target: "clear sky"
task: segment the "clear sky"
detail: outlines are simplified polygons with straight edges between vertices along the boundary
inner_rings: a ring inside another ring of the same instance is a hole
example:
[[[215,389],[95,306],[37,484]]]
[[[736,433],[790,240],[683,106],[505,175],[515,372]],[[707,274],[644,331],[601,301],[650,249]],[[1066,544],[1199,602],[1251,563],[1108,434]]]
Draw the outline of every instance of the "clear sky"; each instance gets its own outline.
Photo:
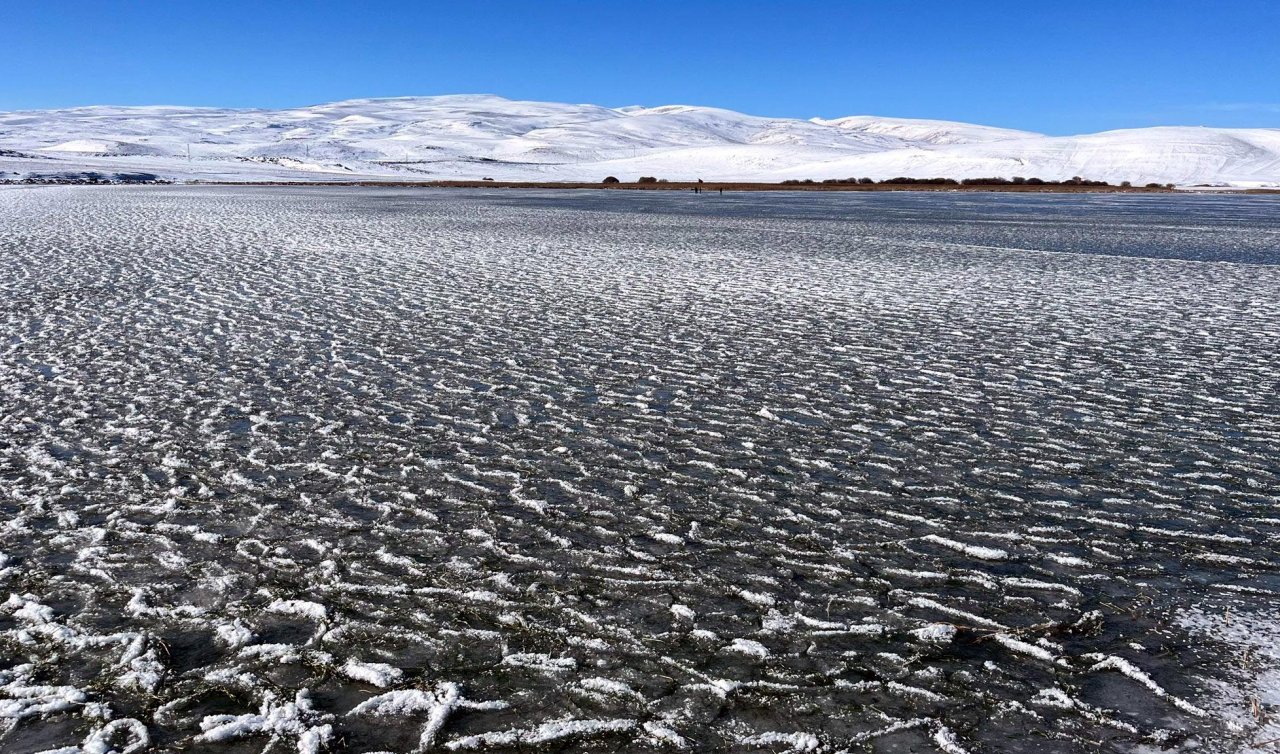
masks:
[[[169,104],[281,108],[358,97],[490,92],[513,98],[619,105],[699,104],[773,116],[805,117],[861,114],[952,119],[1061,134],[1161,124],[1280,127],[1280,0],[918,0],[772,0],[491,1],[297,0],[2,0],[0,15],[0,111],[102,104]]]

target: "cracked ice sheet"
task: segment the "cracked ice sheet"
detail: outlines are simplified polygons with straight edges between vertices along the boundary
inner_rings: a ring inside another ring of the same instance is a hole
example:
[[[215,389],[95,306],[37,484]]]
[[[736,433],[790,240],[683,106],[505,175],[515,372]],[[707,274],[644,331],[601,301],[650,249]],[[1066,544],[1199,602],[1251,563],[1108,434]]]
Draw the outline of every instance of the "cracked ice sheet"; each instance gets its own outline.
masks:
[[[1256,607],[1276,599],[1279,289],[1276,214],[1250,199],[1213,197],[733,196],[692,204],[688,197],[368,190],[40,188],[0,192],[0,737],[0,750],[165,748],[387,751],[556,745],[571,750],[845,750],[873,744],[918,751],[1086,751],[1170,747],[1229,752],[1266,739],[1274,659],[1231,627],[1269,625]]]

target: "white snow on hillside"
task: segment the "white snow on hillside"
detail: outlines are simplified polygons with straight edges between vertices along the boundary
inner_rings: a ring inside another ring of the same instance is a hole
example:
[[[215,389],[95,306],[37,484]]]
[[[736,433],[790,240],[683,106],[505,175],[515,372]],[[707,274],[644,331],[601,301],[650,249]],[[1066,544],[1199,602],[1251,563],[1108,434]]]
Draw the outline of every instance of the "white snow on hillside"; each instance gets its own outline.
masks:
[[[812,119],[814,123],[849,131],[892,136],[906,141],[936,145],[973,143],[1041,136],[1038,133],[937,120],[890,118],[871,116],[849,116],[830,120]]]
[[[99,107],[0,113],[0,178],[104,173],[147,173],[174,180],[418,180],[494,178],[498,180],[599,180],[610,174],[628,181],[649,174],[676,180],[781,180],[789,178],[989,177],[1085,178],[1187,184],[1280,185],[1280,129],[1148,128],[1063,137],[961,123],[866,116],[807,120],[759,117],[722,109],[681,105],[622,108],[510,100],[490,94],[355,100],[282,110],[169,107]]]

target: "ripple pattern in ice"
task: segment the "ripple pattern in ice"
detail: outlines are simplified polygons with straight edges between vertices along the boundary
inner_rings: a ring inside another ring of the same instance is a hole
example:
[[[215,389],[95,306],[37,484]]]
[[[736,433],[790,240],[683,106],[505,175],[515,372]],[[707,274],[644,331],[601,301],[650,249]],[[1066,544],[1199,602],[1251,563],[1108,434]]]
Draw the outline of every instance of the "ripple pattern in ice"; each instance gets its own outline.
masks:
[[[1186,626],[1185,610],[1238,610],[1276,600],[1280,437],[1280,225],[1244,200],[1129,197],[1063,217],[1035,198],[737,196],[691,213],[686,196],[589,198],[392,190],[48,188],[0,191],[0,751],[412,751],[441,750],[1128,751],[1141,744],[1228,750],[1251,735],[1248,723],[1222,720],[1210,694],[1238,670]],[[1214,208],[1251,221],[1213,227]]]

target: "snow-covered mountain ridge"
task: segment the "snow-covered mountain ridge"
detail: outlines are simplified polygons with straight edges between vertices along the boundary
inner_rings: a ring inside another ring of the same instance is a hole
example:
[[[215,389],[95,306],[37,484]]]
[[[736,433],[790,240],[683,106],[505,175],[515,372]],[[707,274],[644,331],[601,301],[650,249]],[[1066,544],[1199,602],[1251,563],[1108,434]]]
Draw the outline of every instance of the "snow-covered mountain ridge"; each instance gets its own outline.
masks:
[[[494,178],[498,180],[599,180],[610,174],[629,181],[646,174],[673,179],[777,181],[790,178],[993,177],[1085,178],[1120,181],[1251,186],[1280,185],[1280,129],[1146,128],[1061,137],[954,122],[861,116],[807,120],[759,117],[717,108],[682,106],[608,108],[599,106],[509,100],[489,94],[354,100],[282,110],[175,107],[97,107],[0,113],[0,178],[70,174],[87,171],[148,173],[173,180],[421,180]]]

